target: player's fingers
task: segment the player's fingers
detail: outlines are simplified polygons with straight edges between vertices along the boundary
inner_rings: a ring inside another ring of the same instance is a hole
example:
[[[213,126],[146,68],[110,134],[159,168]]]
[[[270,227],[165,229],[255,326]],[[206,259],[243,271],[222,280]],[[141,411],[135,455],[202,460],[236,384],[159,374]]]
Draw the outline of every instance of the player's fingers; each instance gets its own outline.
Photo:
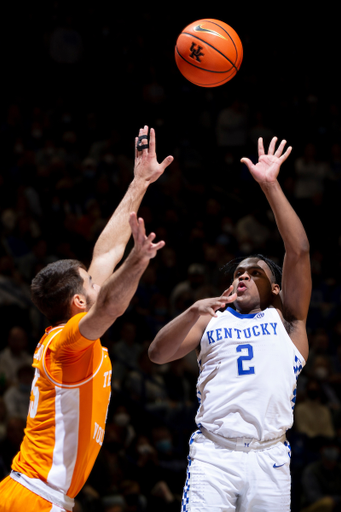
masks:
[[[226,291],[225,289],[221,296],[223,297],[225,296],[229,296],[233,289],[233,285],[230,285],[228,289],[227,287]]]
[[[284,147],[285,146],[287,142],[286,140],[282,140],[274,154],[276,155],[274,156],[280,157],[282,154]]]
[[[143,234],[144,237],[146,235],[145,230],[145,226],[144,219],[141,217],[139,217],[138,220],[139,231]]]
[[[158,243],[154,244],[153,243],[153,248],[157,251],[165,246],[165,241],[159,241]]]
[[[241,159],[240,162],[246,165],[250,171],[251,171],[251,170],[253,166],[253,164],[251,160],[245,157]]]
[[[156,238],[156,234],[153,232],[152,232],[148,235],[147,240],[151,242]]]
[[[268,155],[273,155],[274,153],[277,140],[277,137],[273,137],[269,145],[268,151]]]
[[[139,135],[137,148],[139,148],[141,146],[149,145],[148,144],[148,127],[146,124],[144,127],[139,130]],[[138,153],[142,155],[147,155],[148,153],[148,147],[143,149],[138,150]]]
[[[227,301],[220,301],[222,302],[218,302],[214,304],[213,309],[216,311],[220,309],[225,308],[226,304]]]
[[[136,237],[138,230],[138,226],[137,217],[135,212],[131,212],[129,216],[129,222],[133,236]]]
[[[259,137],[258,142],[258,156],[260,157],[264,155],[265,154],[264,147],[263,138],[261,137]]]
[[[152,128],[150,128],[149,135],[149,155],[150,155],[154,156],[156,153],[156,145],[155,130]]]
[[[161,241],[156,244],[151,244],[149,248],[149,256],[150,258],[154,258],[159,250],[163,248],[165,246],[165,242],[163,241]]]
[[[290,145],[285,152],[280,158],[280,163],[284,162],[288,157],[290,154],[292,150],[292,148]]]
[[[146,238],[145,233],[144,222],[142,218],[137,218],[135,224],[131,224],[132,228],[132,233],[136,244],[141,245],[143,244]]]
[[[162,172],[173,162],[174,158],[173,156],[169,156],[165,158],[160,165],[160,167],[162,170]]]

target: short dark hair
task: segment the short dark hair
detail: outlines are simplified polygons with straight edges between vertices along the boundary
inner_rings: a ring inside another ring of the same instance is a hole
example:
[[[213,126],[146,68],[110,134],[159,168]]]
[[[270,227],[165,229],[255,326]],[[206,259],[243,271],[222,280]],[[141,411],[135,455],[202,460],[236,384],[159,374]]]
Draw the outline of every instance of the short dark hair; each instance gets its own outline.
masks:
[[[281,287],[282,273],[282,268],[273,261],[265,256],[261,254],[252,254],[254,255],[239,257],[234,259],[229,262],[221,268],[225,275],[229,277],[232,283],[234,273],[240,262],[248,258],[257,258],[263,260],[268,266],[273,276],[273,282],[277,284]]]
[[[79,272],[79,268],[87,269],[82,262],[72,259],[64,259],[49,264],[40,271],[33,279],[31,285],[31,293],[32,301],[37,307],[47,318],[52,325],[70,320],[71,315],[70,310],[71,300],[74,295],[78,293],[84,293],[83,284],[83,280]]]

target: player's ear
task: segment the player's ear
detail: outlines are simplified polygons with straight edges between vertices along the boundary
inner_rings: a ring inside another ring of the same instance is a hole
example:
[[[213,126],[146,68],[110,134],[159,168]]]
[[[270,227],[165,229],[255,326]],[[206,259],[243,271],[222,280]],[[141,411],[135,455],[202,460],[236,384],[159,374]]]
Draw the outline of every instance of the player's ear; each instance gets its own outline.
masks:
[[[272,285],[272,293],[275,295],[279,295],[280,291],[280,286],[278,284],[274,283]]]
[[[87,304],[86,299],[86,297],[82,294],[75,294],[73,297],[72,302],[72,306],[74,306],[78,309],[83,310],[85,310]]]

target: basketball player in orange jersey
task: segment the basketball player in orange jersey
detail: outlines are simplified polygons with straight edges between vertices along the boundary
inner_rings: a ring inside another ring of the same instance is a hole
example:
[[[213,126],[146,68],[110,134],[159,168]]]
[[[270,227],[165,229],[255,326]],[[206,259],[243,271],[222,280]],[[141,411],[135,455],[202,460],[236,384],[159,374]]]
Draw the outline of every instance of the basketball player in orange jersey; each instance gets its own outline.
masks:
[[[39,272],[32,282],[32,300],[47,317],[51,324],[38,344],[33,357],[34,377],[24,439],[19,452],[13,460],[11,474],[0,483],[0,512],[57,512],[72,511],[74,500],[86,481],[98,454],[103,441],[107,412],[110,398],[112,369],[107,349],[101,346],[99,338],[126,309],[149,262],[164,245],[163,241],[154,244],[155,234],[146,235],[143,220],[136,217],[136,212],[149,185],[158,179],[173,159],[170,155],[160,165],[157,161],[155,150],[155,133],[151,128],[148,145],[148,127],[144,126],[136,140],[134,178],[121,202],[101,234],[94,248],[93,257],[88,272],[80,261],[63,260],[50,264]],[[117,271],[113,272],[122,257],[132,232],[135,246]]]

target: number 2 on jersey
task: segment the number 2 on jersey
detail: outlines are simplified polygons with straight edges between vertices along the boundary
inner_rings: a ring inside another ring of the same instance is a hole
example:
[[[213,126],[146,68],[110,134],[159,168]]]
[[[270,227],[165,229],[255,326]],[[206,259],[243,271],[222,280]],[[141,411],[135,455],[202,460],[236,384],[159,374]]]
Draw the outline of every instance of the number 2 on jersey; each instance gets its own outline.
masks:
[[[244,345],[240,345],[236,348],[237,352],[240,352],[245,349],[248,351],[248,355],[242,355],[237,359],[238,367],[238,374],[241,375],[245,375],[254,374],[255,370],[253,366],[249,366],[246,370],[243,366],[243,361],[250,361],[254,356],[253,351],[253,347],[249,344],[242,344]]]

